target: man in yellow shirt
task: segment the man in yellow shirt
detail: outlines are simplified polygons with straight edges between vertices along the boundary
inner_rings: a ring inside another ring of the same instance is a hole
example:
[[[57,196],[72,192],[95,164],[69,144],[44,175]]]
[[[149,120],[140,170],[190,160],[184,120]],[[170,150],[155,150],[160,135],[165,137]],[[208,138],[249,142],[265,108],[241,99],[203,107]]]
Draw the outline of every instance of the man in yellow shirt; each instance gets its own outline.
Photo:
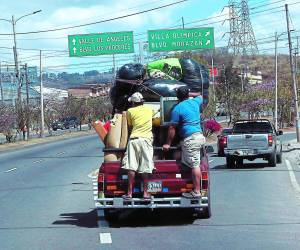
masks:
[[[122,168],[128,170],[128,190],[127,194],[123,195],[123,198],[128,200],[132,198],[132,194],[136,172],[140,173],[142,176],[144,184],[143,187],[143,195],[144,199],[150,199],[151,197],[148,191],[148,175],[152,173],[154,166],[153,160],[152,131],[152,117],[153,113],[152,109],[148,107],[143,105],[144,102],[142,94],[138,92],[136,92],[127,100],[131,102],[133,107],[128,109],[127,113],[127,117],[128,125],[131,130],[131,132],[124,157],[122,163]]]

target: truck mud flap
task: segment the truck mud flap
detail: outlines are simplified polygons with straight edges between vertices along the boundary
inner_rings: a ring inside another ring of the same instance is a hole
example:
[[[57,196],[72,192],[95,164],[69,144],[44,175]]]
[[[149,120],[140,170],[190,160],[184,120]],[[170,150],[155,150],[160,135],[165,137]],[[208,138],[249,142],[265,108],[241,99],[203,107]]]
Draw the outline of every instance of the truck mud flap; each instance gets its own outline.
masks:
[[[193,207],[198,208],[208,207],[208,197],[203,197],[199,199],[189,199],[182,197],[171,197],[169,198],[153,198],[150,200],[146,200],[138,198],[134,198],[130,200],[125,200],[121,198],[100,198],[96,200],[96,208],[100,209],[115,208],[148,208],[152,209],[157,208],[189,208]]]

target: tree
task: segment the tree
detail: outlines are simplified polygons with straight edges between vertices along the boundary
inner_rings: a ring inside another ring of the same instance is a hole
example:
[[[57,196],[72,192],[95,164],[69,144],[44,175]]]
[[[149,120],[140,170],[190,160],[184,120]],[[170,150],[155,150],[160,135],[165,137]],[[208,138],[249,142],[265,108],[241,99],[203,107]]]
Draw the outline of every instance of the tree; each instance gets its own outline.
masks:
[[[13,130],[16,126],[16,119],[17,117],[14,110],[13,106],[11,106],[0,104],[0,133],[3,133],[6,137],[7,142],[11,142],[13,135]]]
[[[216,112],[216,101],[215,103],[214,98],[213,94],[214,95],[212,86],[210,86],[209,89],[209,100],[208,105],[204,108],[203,112],[203,116],[206,118],[213,118],[215,116]]]
[[[268,82],[263,82],[263,83],[250,86],[246,86],[244,97],[244,101],[242,106],[244,111],[248,113],[248,117],[253,119],[254,117],[258,116],[260,112],[264,111],[268,111],[272,109],[274,110],[274,93],[275,85],[274,81],[266,81]]]
[[[294,107],[293,96],[293,92],[291,82],[287,79],[282,79],[279,81],[278,88],[278,108],[279,128],[283,128],[285,124],[292,125],[294,121],[293,112]]]
[[[216,92],[217,100],[222,104],[224,104],[226,112],[229,114],[229,124],[234,120],[239,119],[242,109],[241,105],[244,99],[244,96],[241,87],[241,79],[236,68],[234,70],[232,61],[229,61],[227,65],[222,69],[221,74],[216,87]]]

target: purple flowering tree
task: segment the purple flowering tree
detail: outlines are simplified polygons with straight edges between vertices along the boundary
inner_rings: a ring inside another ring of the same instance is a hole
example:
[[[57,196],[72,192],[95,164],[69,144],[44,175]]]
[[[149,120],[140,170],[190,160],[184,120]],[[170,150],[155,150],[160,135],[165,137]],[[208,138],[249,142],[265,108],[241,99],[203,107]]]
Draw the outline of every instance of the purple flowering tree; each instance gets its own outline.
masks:
[[[242,105],[242,109],[248,113],[249,118],[252,118],[254,115],[259,113],[263,111],[267,111],[274,108],[274,93],[275,85],[274,81],[267,81],[269,82],[260,83],[262,84],[251,85],[247,87],[245,96],[244,101]]]

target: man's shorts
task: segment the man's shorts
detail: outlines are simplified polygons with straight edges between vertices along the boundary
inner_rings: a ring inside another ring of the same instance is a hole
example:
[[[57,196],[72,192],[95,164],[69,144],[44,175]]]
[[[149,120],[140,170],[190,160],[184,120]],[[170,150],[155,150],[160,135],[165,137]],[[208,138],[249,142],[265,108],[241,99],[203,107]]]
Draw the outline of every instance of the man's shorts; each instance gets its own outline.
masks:
[[[201,148],[205,143],[205,138],[202,133],[195,133],[190,136],[184,139],[181,143],[182,154],[181,158],[181,162],[191,168],[195,168],[200,166],[201,156],[200,152]]]
[[[154,167],[153,158],[153,150],[152,141],[151,139],[143,138],[131,138],[133,139],[129,139],[124,157],[122,163],[122,167],[123,169],[132,170],[139,173],[152,173]]]

